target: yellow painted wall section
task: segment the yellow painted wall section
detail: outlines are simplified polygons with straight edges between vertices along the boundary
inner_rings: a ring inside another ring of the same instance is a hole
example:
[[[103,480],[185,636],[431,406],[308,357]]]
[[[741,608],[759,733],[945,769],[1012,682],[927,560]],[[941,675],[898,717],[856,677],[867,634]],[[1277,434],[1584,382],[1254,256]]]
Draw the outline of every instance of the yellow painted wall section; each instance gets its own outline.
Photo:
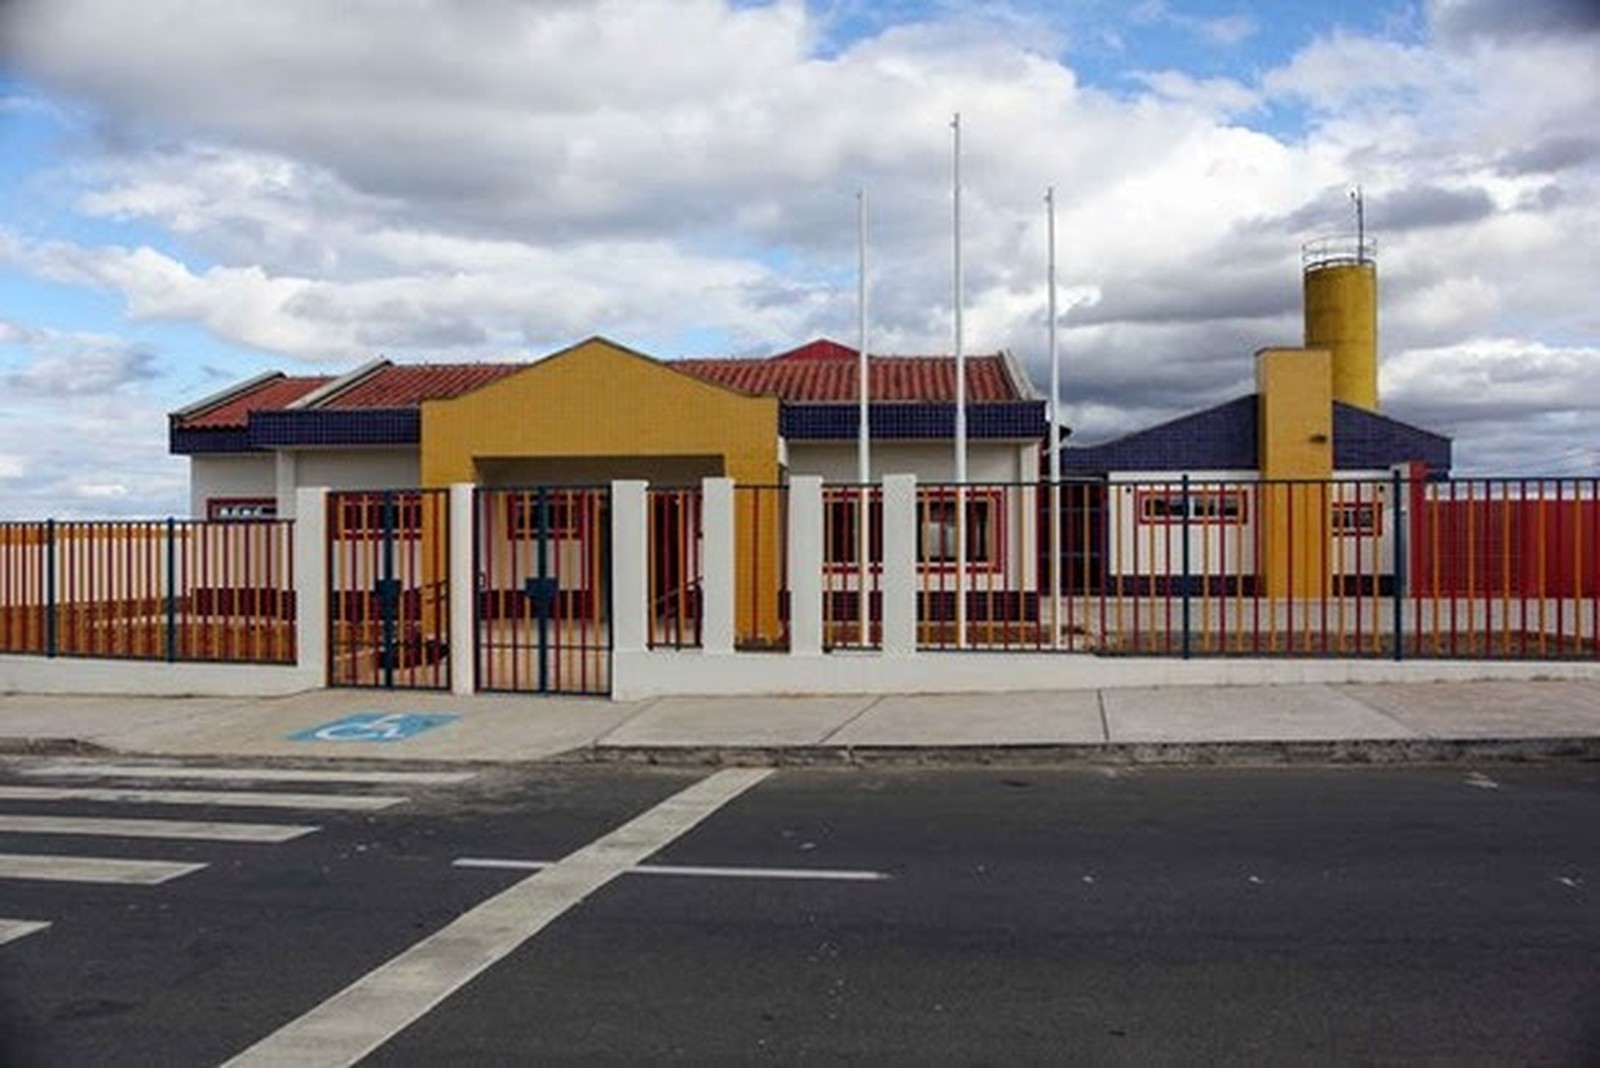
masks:
[[[1310,596],[1322,592],[1329,569],[1329,535],[1325,489],[1333,470],[1331,353],[1322,349],[1268,349],[1257,353],[1258,437],[1261,476],[1266,483],[1260,504],[1263,544],[1261,575],[1268,596]]]
[[[500,458],[721,456],[724,475],[743,485],[776,485],[780,478],[777,398],[738,394],[672,369],[670,365],[597,337],[550,356],[517,373],[453,399],[423,402],[421,420],[421,483],[428,488],[478,480],[476,459]],[[767,559],[777,543],[750,550],[760,554],[755,561],[738,562],[736,626],[740,633],[775,640],[780,634],[777,558]],[[752,582],[771,587],[753,590],[738,585]]]
[[[1318,266],[1306,270],[1303,281],[1306,348],[1326,348],[1332,355],[1332,394],[1338,401],[1375,411],[1379,409],[1377,331],[1377,284],[1375,264],[1366,262]]]

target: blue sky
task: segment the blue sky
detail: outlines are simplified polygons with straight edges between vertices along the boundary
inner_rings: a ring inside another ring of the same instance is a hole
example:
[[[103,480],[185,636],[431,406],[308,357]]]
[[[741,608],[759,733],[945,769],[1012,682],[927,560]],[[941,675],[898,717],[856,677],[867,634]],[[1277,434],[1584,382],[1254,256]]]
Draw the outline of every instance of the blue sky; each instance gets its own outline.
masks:
[[[379,354],[412,361],[530,358],[598,332],[662,357],[773,352],[822,334],[854,340],[855,190],[866,188],[872,212],[874,348],[931,353],[950,349],[948,115],[962,111],[968,345],[1010,349],[1045,382],[1043,189],[1057,187],[1066,418],[1088,442],[1248,392],[1255,348],[1299,341],[1298,247],[1306,239],[1349,226],[1347,188],[1362,184],[1380,249],[1382,386],[1386,411],[1456,437],[1459,469],[1480,473],[1599,474],[1595,236],[1600,234],[1600,15],[1583,0],[1428,0],[1337,4],[1193,2],[598,2],[285,0],[269,5],[163,0],[13,0],[0,21],[0,517],[180,513],[186,508],[184,461],[165,455],[165,413],[262,370],[337,371]]]

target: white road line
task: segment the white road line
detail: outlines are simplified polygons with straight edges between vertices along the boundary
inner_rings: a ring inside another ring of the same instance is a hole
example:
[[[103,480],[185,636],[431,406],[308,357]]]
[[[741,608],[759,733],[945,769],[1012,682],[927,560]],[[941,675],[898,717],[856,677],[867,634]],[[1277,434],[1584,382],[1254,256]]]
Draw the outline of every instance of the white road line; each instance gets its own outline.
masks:
[[[0,854],[0,878],[53,881],[155,885],[201,870],[207,864],[195,863],[49,855]]]
[[[546,869],[541,870],[477,906],[228,1062],[227,1066],[346,1066],[355,1064],[591,894],[687,832],[705,818],[770,775],[770,769],[726,769],[696,783]]]
[[[318,831],[318,826],[235,822],[197,822],[151,819],[89,818],[0,814],[0,832],[108,836],[120,837],[273,843],[285,842]]]
[[[89,801],[93,802],[307,809],[329,811],[371,811],[385,808],[404,802],[405,797],[369,795],[310,794],[242,791],[158,790],[13,786],[0,786],[0,800],[45,801]]]
[[[1475,772],[1469,774],[1465,780],[1468,785],[1482,789],[1499,789],[1499,783],[1481,772]]]
[[[0,918],[0,945],[17,940],[30,934],[46,929],[51,926],[49,921],[20,920]]]
[[[881,881],[893,878],[889,874],[870,870],[830,869],[808,869],[640,864],[628,869],[626,874],[759,879],[763,878],[801,880],[844,881]],[[459,868],[518,870],[541,870],[552,866],[555,862],[488,858],[459,858],[451,863]]]
[[[464,783],[476,777],[474,772],[440,772],[357,770],[340,771],[305,769],[234,767],[195,767],[129,764],[82,764],[58,763],[21,769],[23,774],[32,777],[108,777],[205,781],[217,780],[271,782],[323,782],[388,783],[414,785],[446,785]]]

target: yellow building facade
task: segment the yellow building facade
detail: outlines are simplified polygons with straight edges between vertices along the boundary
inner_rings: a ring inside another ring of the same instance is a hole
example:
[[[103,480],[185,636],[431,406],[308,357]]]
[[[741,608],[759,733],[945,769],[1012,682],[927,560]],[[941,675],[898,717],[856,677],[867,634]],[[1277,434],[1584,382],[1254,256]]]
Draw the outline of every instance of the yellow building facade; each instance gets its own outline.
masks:
[[[780,483],[779,402],[775,397],[746,395],[699,379],[606,339],[594,338],[552,355],[491,384],[450,399],[424,401],[421,406],[420,475],[424,488],[468,482],[486,486],[600,486],[614,479],[644,479],[656,486],[694,486],[704,477],[728,477],[742,487],[770,487]],[[753,491],[741,494],[735,538],[745,550],[736,573],[736,627],[751,639],[776,643],[781,636],[780,591],[782,579],[776,539],[755,537],[755,532],[779,529],[780,495]]]

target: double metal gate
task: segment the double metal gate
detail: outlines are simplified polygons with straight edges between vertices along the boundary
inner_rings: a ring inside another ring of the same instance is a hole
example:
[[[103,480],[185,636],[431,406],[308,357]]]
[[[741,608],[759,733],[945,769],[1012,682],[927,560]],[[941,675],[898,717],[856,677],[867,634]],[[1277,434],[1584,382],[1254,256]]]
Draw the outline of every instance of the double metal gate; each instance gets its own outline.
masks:
[[[611,688],[610,494],[605,488],[542,487],[525,489],[479,489],[476,496],[477,678],[481,690],[605,695]]]
[[[448,491],[443,490],[337,491],[328,496],[329,678],[332,685],[416,689],[447,689],[450,684]]]

